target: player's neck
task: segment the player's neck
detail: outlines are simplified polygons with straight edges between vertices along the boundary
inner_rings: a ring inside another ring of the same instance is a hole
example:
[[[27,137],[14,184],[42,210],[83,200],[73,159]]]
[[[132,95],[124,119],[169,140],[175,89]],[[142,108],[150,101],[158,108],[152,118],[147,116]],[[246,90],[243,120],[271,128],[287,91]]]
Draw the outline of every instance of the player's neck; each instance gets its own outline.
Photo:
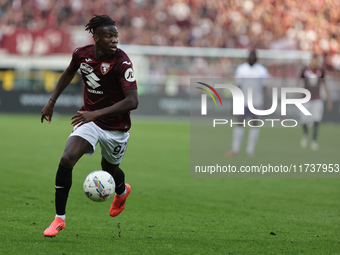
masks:
[[[112,54],[108,54],[104,52],[104,51],[95,45],[94,46],[94,55],[97,60],[99,60],[107,58],[107,57]]]
[[[103,58],[104,58],[105,55],[103,51],[101,50],[95,45],[94,48],[94,54],[96,59],[99,60]]]

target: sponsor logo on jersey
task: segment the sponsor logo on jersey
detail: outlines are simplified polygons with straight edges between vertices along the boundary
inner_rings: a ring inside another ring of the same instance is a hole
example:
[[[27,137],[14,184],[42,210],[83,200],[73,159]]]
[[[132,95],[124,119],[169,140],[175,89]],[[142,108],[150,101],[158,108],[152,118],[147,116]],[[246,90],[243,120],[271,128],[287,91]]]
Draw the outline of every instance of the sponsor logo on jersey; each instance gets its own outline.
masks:
[[[89,92],[95,94],[103,94],[103,91],[97,90],[96,89],[101,86],[99,83],[100,79],[93,73],[91,73],[85,76],[87,80],[86,82],[88,86],[92,88],[93,89],[87,88],[88,93]]]
[[[88,88],[87,91],[93,94],[103,94],[103,91],[99,91],[91,89]]]
[[[128,68],[125,72],[125,79],[130,82],[131,82],[135,81],[135,77],[134,72],[132,68]]]
[[[87,63],[83,63],[83,61],[80,66],[80,70],[85,74],[89,74],[93,72],[93,68],[89,65]]]
[[[101,67],[101,73],[104,75],[108,72],[110,68],[110,64],[108,63],[102,62]]]
[[[86,83],[92,88],[95,89],[101,86],[101,85],[97,82],[101,80],[93,73],[90,74],[85,76],[87,79]]]

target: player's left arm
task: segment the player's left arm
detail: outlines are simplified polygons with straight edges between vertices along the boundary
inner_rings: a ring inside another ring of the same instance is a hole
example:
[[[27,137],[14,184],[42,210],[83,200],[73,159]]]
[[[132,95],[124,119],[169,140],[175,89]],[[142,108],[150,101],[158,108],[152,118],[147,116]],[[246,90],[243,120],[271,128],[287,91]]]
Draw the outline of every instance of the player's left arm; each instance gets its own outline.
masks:
[[[329,91],[327,84],[325,80],[326,76],[325,70],[321,69],[322,74],[321,75],[320,80],[321,78],[320,82],[321,84],[324,88],[326,96],[326,100],[327,108],[328,110],[332,110],[333,104],[332,106],[332,102]]]
[[[97,110],[94,112],[99,116],[97,117],[108,115],[119,114],[126,113],[132,110],[137,109],[138,105],[138,96],[137,89],[128,89],[123,92],[125,97],[124,99],[108,107]]]
[[[124,91],[124,96],[126,97],[122,100],[108,107],[103,108],[95,111],[78,111],[77,114],[71,117],[72,120],[71,125],[75,126],[78,124],[85,124],[85,123],[93,121],[99,117],[107,115],[112,115],[126,113],[137,108],[138,106],[138,96],[137,89],[129,89]]]
[[[327,109],[330,110],[332,110],[333,106],[329,91],[327,84],[324,78],[321,82],[325,90],[326,98]]]
[[[262,82],[262,87],[263,101],[264,99],[263,104],[264,107],[267,103],[267,92],[268,94],[270,90],[269,89],[269,81],[270,75],[266,67],[263,66],[263,72],[262,77],[263,75]]]

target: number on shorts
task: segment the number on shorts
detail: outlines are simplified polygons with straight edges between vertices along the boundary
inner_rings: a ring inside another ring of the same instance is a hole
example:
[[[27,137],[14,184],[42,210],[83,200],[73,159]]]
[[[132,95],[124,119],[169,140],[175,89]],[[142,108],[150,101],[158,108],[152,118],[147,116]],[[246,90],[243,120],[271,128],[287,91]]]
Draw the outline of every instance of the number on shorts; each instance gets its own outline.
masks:
[[[124,146],[119,145],[115,147],[112,154],[116,156],[119,154],[124,154],[125,150],[126,150],[127,142],[122,145]]]

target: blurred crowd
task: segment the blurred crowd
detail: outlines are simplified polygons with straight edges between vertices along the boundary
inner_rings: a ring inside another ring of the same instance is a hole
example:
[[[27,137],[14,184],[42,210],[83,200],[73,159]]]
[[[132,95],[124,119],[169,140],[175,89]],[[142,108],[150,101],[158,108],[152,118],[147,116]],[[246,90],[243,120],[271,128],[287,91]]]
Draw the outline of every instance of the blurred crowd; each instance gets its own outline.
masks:
[[[326,56],[333,65],[340,66],[340,0],[307,0],[302,2],[295,0],[147,0],[38,0],[0,0],[0,27],[21,27],[31,29],[57,28],[68,29],[78,27],[84,30],[84,26],[95,13],[109,15],[116,21],[119,30],[121,43],[143,45],[183,46],[202,47],[237,48],[288,49],[298,49],[306,51],[312,51]]]
[[[319,53],[328,52],[339,52],[340,38],[340,0],[307,0],[302,2],[294,0],[199,0],[59,0],[0,0],[0,24],[36,29],[51,27],[63,28],[73,26],[84,26],[94,13],[109,14],[116,21],[120,31],[122,40],[127,43],[143,45],[153,45],[244,48],[250,47],[265,48],[295,48],[305,50],[313,50]]]

